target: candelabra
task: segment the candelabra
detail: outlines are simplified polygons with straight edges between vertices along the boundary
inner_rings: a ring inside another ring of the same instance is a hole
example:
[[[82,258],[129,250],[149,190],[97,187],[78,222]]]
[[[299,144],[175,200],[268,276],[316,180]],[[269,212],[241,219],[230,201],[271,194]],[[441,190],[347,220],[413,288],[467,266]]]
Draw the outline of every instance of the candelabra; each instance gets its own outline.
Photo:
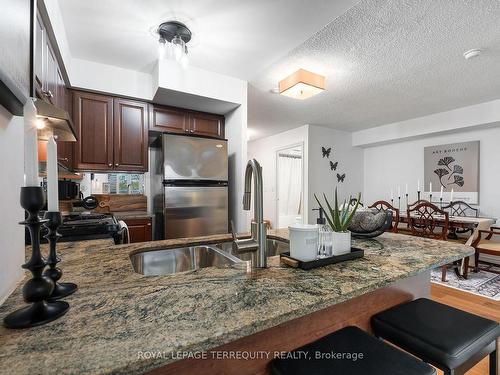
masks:
[[[49,246],[49,254],[47,261],[49,268],[45,270],[44,275],[50,278],[54,284],[54,288],[48,300],[53,301],[60,299],[74,293],[77,289],[77,285],[73,283],[60,283],[58,282],[62,275],[62,271],[55,266],[61,261],[57,256],[56,249],[56,243],[61,236],[57,231],[58,227],[62,224],[62,218],[60,212],[45,212],[44,219],[48,221],[44,224],[48,230],[48,234],[44,237],[48,240]]]
[[[20,223],[26,226],[29,230],[31,241],[32,254],[30,260],[21,267],[28,270],[32,273],[32,278],[25,282],[22,290],[24,301],[30,305],[10,313],[4,319],[4,323],[7,328],[26,328],[41,325],[57,319],[66,313],[69,307],[68,303],[62,301],[52,302],[47,302],[54,288],[54,282],[49,278],[41,274],[46,265],[46,261],[42,258],[40,250],[40,226],[48,221],[46,220],[40,220],[38,214],[44,205],[44,199],[42,187],[21,187],[20,204],[28,212],[28,216],[26,220]]]

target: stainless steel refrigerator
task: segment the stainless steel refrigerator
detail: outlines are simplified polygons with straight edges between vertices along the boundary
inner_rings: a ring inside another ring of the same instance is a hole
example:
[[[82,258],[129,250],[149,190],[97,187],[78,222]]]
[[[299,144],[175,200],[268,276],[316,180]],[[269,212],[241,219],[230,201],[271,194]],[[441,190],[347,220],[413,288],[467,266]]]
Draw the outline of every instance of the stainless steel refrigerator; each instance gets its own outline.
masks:
[[[214,139],[179,135],[163,134],[157,144],[158,148],[151,154],[152,170],[153,174],[151,184],[153,195],[153,208],[155,215],[155,222],[154,239],[168,239],[228,233],[228,164],[227,141]]]

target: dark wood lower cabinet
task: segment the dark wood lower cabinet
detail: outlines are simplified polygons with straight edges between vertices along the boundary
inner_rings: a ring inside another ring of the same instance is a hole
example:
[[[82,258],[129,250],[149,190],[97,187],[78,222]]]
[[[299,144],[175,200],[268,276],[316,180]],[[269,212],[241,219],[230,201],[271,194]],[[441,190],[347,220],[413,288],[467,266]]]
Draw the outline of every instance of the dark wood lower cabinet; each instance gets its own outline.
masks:
[[[130,236],[130,243],[144,242],[152,240],[152,218],[145,218],[143,219],[126,219],[124,220],[128,227]]]

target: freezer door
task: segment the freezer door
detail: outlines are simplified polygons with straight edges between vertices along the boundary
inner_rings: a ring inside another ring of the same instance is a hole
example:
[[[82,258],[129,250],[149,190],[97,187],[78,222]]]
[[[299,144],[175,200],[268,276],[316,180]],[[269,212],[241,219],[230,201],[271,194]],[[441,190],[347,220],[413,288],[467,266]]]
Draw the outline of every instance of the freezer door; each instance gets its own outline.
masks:
[[[200,236],[228,233],[228,191],[227,186],[166,186],[164,195],[165,203],[164,216],[165,234],[165,238],[169,239]]]
[[[177,135],[165,134],[162,136],[164,160],[164,180],[202,180],[227,181],[228,177],[228,165],[227,142],[228,141]]]

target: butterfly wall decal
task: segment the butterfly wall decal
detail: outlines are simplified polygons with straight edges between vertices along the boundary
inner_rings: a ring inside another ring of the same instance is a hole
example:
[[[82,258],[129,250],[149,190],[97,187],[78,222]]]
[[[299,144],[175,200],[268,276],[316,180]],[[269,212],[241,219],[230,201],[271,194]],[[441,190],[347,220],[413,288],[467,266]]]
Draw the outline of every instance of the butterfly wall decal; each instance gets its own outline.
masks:
[[[344,182],[344,180],[346,176],[346,175],[344,172],[341,176],[338,172],[337,174],[337,178],[338,182]]]
[[[332,171],[335,171],[336,170],[338,165],[338,161],[334,163],[331,160],[330,163],[330,167]]]
[[[324,147],[322,147],[322,157],[325,158],[325,157],[329,158],[330,156],[331,151],[332,149],[331,147],[327,149]]]

